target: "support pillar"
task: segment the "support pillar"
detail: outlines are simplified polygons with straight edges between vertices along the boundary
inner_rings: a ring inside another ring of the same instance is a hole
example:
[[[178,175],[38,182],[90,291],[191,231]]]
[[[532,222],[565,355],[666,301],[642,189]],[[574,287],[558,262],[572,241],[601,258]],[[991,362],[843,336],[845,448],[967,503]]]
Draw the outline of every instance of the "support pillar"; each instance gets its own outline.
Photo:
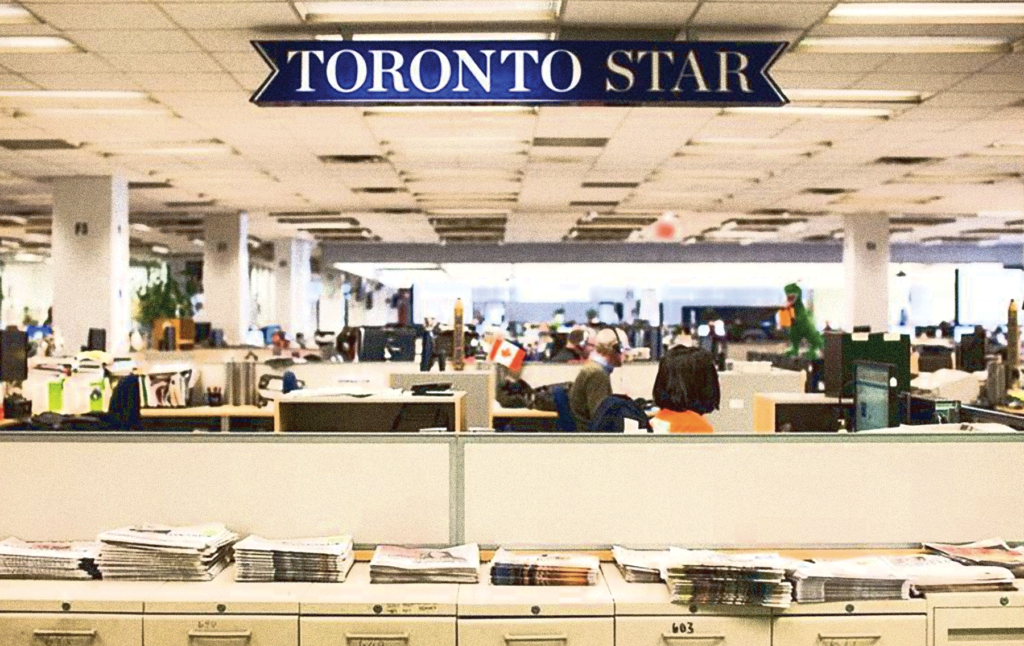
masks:
[[[242,212],[233,214],[213,214],[205,216],[205,237],[203,277],[204,309],[213,329],[223,329],[225,342],[229,345],[237,345],[243,342],[252,319],[249,282],[248,213]]]
[[[128,350],[128,336],[131,328],[128,277],[129,260],[128,185],[125,177],[107,176],[57,178],[54,183],[54,192],[52,248],[54,283],[53,308],[55,332],[62,337],[67,354],[74,354],[87,343],[89,328],[105,329],[107,351],[118,353]]]
[[[888,215],[883,214],[861,215],[844,215],[844,252],[843,257],[845,281],[846,313],[846,329],[851,330],[857,326],[870,326],[872,332],[887,332],[889,328],[889,226]]]
[[[314,331],[310,319],[310,305],[309,294],[311,279],[311,267],[310,262],[313,245],[311,240],[293,238],[274,241],[275,271],[275,314],[274,321],[292,336],[302,332],[310,340]]]

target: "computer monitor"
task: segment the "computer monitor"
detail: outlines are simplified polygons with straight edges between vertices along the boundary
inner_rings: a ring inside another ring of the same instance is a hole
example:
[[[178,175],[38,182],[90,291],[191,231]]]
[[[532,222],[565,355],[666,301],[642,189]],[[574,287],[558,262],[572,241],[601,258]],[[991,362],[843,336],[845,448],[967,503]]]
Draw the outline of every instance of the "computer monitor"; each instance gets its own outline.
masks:
[[[418,334],[416,329],[411,327],[403,327],[390,330],[388,336],[386,345],[390,356],[390,361],[414,361],[416,357],[416,342]]]
[[[894,427],[899,425],[899,414],[896,366],[866,361],[855,361],[854,366],[854,431],[863,431]]]
[[[853,364],[857,361],[865,361],[889,364],[895,366],[898,392],[910,392],[910,361],[911,347],[909,335],[873,334],[848,334],[826,335],[824,357],[825,394],[830,397],[852,397],[854,384]]]
[[[88,332],[88,337],[86,349],[88,351],[106,351],[106,329],[90,328]]]
[[[388,332],[382,328],[372,327],[363,327],[359,348],[359,361],[385,361],[385,350],[388,340]]]
[[[28,379],[28,338],[26,333],[15,328],[9,328],[0,332],[0,380],[7,382],[19,382]]]

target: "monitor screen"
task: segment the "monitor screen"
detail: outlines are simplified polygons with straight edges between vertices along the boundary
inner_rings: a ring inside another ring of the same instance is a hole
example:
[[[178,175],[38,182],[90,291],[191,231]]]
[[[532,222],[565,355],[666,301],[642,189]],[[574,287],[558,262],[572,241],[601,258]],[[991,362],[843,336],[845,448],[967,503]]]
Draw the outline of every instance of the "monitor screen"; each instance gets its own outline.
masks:
[[[28,360],[27,334],[15,328],[0,331],[0,380],[7,381],[25,381],[28,376],[27,358]]]
[[[855,380],[854,384],[855,430],[860,431],[886,428],[890,428],[893,415],[892,405],[893,401],[891,380],[895,379],[893,366],[886,364],[863,363],[859,362],[854,365]]]

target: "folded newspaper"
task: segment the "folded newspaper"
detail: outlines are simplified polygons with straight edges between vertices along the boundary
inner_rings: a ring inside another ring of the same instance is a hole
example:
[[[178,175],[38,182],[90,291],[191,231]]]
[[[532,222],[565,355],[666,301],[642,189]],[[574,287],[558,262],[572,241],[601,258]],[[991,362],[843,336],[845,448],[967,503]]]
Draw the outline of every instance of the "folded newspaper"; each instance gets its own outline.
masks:
[[[234,549],[236,564],[236,580],[242,582],[263,582],[282,581],[305,582],[344,582],[354,562],[353,542],[350,535],[329,537],[273,540],[257,536],[250,536],[235,544]]]
[[[626,582],[633,583],[662,583],[661,570],[669,555],[669,550],[635,550],[624,548],[620,546],[613,546],[613,556],[617,566]]]
[[[994,538],[961,545],[933,543],[925,543],[924,547],[929,550],[948,557],[954,560],[967,565],[997,566],[1008,568],[1016,577],[1024,577],[1024,547],[1010,548],[1002,539]]]
[[[519,554],[500,549],[493,556],[491,570],[491,584],[496,585],[567,585],[572,586],[595,585],[598,579],[600,563],[597,557],[586,555],[558,554]]]
[[[689,550],[673,547],[663,568],[662,573],[674,603],[682,604],[747,606],[777,608],[788,608],[792,601],[792,585],[786,576],[795,571],[800,562],[767,553],[743,554],[729,554],[705,550]]]
[[[478,544],[469,544],[445,548],[410,548],[394,546],[377,546],[369,566],[371,583],[478,583],[480,560]]]
[[[220,524],[208,524],[199,526],[177,527],[150,525],[122,528],[101,533],[98,537],[101,547],[97,564],[104,579],[152,580],[159,581],[211,581],[230,561],[232,544],[241,538]]]
[[[96,565],[99,545],[94,542],[26,542],[12,536],[0,542],[0,579],[96,579],[101,577]]]

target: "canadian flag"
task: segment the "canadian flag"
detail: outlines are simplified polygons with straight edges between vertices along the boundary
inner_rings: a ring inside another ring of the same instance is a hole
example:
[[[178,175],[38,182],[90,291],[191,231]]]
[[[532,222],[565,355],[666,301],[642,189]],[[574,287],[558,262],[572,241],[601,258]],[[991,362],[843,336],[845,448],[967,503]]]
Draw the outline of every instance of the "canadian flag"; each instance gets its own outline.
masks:
[[[498,339],[492,346],[489,356],[489,361],[493,363],[499,363],[506,366],[511,370],[516,371],[521,368],[525,355],[525,351],[521,348],[507,341]]]

